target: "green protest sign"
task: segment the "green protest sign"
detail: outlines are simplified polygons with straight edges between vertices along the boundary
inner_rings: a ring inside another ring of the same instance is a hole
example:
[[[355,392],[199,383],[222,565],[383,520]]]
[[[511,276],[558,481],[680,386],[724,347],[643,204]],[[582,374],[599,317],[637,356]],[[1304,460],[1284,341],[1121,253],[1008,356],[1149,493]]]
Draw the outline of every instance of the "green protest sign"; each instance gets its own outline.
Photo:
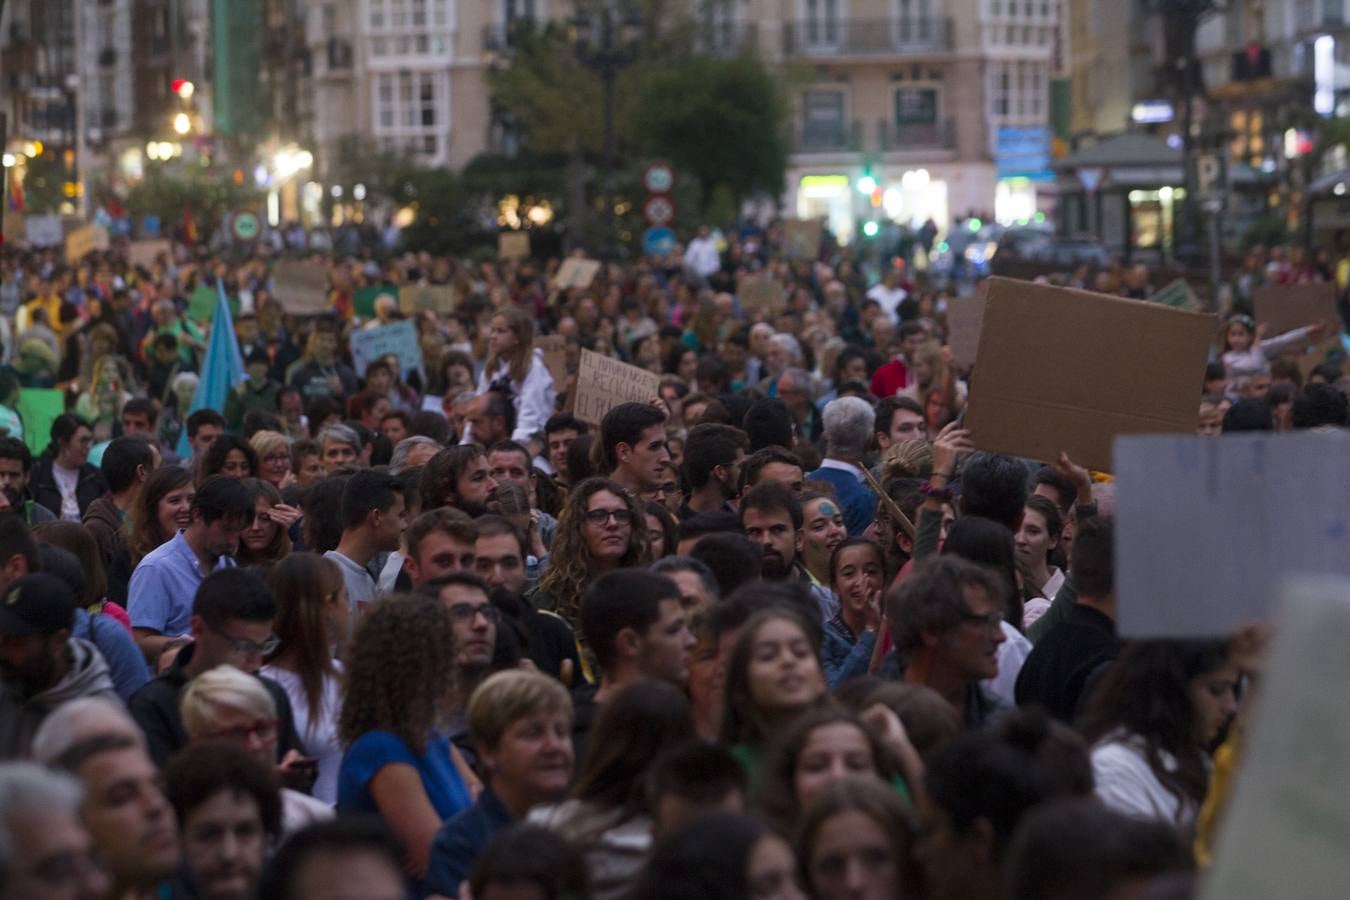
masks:
[[[39,456],[46,448],[50,441],[50,432],[53,421],[65,411],[64,393],[60,390],[47,388],[22,388],[17,406],[17,411],[23,423],[24,439],[29,449],[35,457]]]

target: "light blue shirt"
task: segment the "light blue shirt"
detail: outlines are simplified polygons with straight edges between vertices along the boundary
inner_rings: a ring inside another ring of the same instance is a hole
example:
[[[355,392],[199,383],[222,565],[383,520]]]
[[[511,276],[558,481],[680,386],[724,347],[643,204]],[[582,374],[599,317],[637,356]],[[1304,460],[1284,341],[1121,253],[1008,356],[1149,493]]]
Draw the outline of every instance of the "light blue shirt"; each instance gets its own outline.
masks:
[[[205,578],[196,555],[180,531],[174,537],[146,555],[133,571],[128,588],[129,605],[128,612],[133,627],[149,629],[167,636],[179,636],[189,632],[193,603],[197,589]],[[213,571],[236,566],[234,558],[222,555],[216,562]]]

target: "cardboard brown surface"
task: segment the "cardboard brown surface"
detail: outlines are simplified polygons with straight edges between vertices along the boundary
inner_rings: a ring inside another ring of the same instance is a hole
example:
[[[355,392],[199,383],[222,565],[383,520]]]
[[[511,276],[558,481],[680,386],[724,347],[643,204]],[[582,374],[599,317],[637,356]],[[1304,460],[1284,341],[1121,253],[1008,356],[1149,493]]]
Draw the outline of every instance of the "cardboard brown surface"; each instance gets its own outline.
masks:
[[[581,420],[598,425],[603,417],[612,407],[627,402],[647,403],[658,396],[660,380],[658,375],[609,357],[582,349],[576,387],[574,415]]]
[[[742,277],[738,290],[742,309],[751,320],[776,315],[786,306],[787,296],[783,285],[768,275],[755,274]]]
[[[974,295],[948,298],[946,316],[948,341],[952,354],[952,360],[958,369],[969,369],[975,364],[987,298],[987,281],[979,284]]]
[[[599,261],[579,258],[569,258],[563,261],[554,278],[554,287],[560,289],[578,288],[583,289],[588,288],[594,280],[601,265]]]
[[[98,225],[86,225],[70,232],[65,238],[65,251],[67,263],[73,265],[79,262],[83,257],[92,252],[107,250],[109,246],[109,237],[107,229]]]
[[[566,377],[567,373],[566,358],[566,339],[560,335],[548,335],[536,337],[533,342],[534,348],[542,352],[543,362],[553,379],[556,392],[561,392],[566,389]]]
[[[302,262],[284,261],[278,263],[272,273],[273,293],[285,312],[294,315],[318,315],[332,310],[328,297],[328,271],[324,267]]]
[[[523,231],[508,231],[499,233],[498,252],[499,259],[519,259],[528,258],[531,252],[529,234]]]
[[[1107,472],[1112,470],[1112,442],[1116,435],[1142,433],[1194,433],[1197,419],[1198,395],[1217,318],[1095,293],[991,277],[977,354],[980,363],[973,376],[964,424],[979,449],[1052,462],[1062,449],[1078,464]]]
[[[1198,298],[1184,278],[1178,278],[1168,284],[1158,291],[1151,297],[1149,301],[1173,308],[1196,312],[1202,309]]]
[[[1256,322],[1268,324],[1267,337],[1273,337],[1309,325],[1319,320],[1326,322],[1329,327],[1318,344],[1309,353],[1291,349],[1284,355],[1296,361],[1305,379],[1315,367],[1325,360],[1327,351],[1338,345],[1340,320],[1337,306],[1335,285],[1330,282],[1303,285],[1277,286],[1258,288],[1253,295]]]
[[[138,266],[151,269],[161,254],[171,257],[171,243],[167,240],[161,239],[133,241],[128,248],[128,259],[132,266]]]
[[[409,315],[430,309],[440,314],[450,314],[457,304],[453,286],[444,284],[419,284],[405,286],[399,289],[399,304],[402,311]]]
[[[788,259],[813,259],[818,256],[823,229],[823,223],[819,219],[807,220],[792,219],[784,222],[784,253]]]

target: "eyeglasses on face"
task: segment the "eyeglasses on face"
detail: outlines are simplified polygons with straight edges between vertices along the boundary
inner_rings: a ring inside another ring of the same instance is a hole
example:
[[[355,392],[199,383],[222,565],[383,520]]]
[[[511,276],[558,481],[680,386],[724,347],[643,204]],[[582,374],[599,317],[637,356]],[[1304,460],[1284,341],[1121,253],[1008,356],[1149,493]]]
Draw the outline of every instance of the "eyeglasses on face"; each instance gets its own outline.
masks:
[[[270,636],[260,643],[244,638],[235,638],[225,633],[216,627],[208,625],[207,629],[227,641],[235,653],[243,657],[248,658],[256,655],[267,656],[274,652],[280,646],[280,640],[275,635]]]
[[[448,610],[453,620],[460,623],[472,621],[478,614],[482,614],[487,621],[494,624],[500,620],[500,612],[498,608],[489,603],[479,604],[460,603],[448,606]]]
[[[589,523],[600,526],[607,524],[611,517],[619,525],[632,525],[632,512],[627,509],[598,509],[586,511],[585,520]]]

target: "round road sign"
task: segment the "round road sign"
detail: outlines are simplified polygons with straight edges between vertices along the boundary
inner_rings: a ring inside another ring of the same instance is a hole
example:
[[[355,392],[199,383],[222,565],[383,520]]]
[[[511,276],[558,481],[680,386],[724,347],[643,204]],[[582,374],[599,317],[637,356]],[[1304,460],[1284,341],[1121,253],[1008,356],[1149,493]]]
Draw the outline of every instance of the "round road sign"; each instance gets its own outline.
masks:
[[[231,222],[231,230],[236,239],[245,242],[250,242],[256,240],[260,233],[261,223],[257,214],[250,210],[243,210],[235,213]]]
[[[675,215],[675,206],[670,198],[658,195],[650,197],[644,202],[643,213],[645,222],[650,226],[654,227],[667,226],[673,222]]]
[[[668,162],[659,161],[648,166],[643,175],[643,185],[650,194],[666,194],[674,187],[675,177],[673,169]]]
[[[643,249],[645,254],[653,256],[665,256],[672,252],[676,244],[676,237],[673,231],[667,227],[653,227],[646,230],[643,236]]]

